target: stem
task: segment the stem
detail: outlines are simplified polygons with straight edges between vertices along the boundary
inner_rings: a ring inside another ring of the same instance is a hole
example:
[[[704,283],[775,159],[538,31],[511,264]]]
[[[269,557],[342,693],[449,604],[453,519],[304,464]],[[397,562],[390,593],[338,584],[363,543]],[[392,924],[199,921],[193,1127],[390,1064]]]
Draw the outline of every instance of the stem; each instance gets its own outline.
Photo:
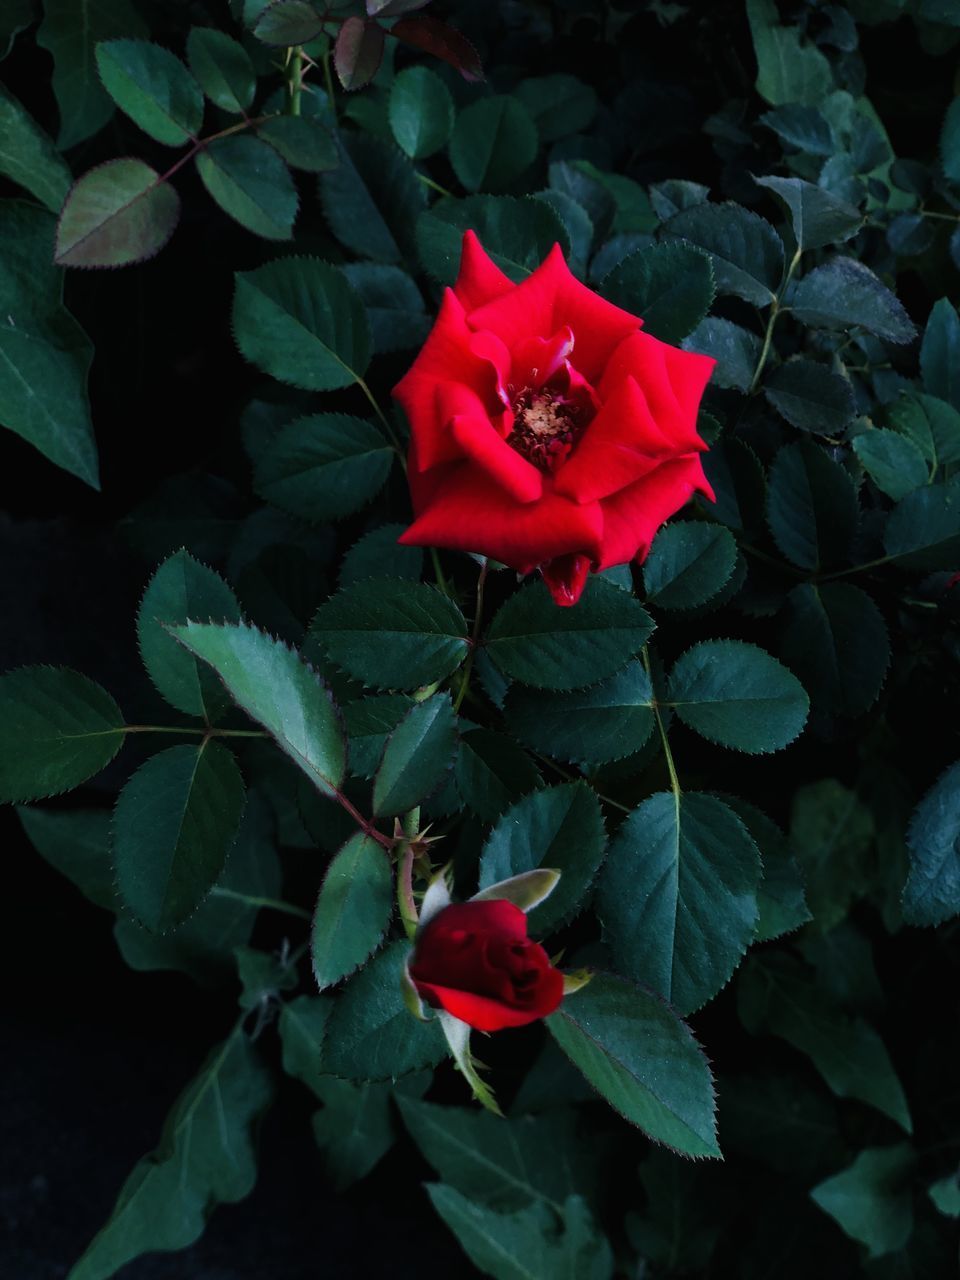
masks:
[[[798,244],[777,294],[772,303],[761,350],[757,365],[748,390],[751,395],[755,392],[768,358],[771,346],[774,327],[781,310],[783,299],[788,285],[799,263],[801,255],[801,250]]]
[[[829,574],[819,576],[817,580],[820,582],[826,582],[864,571],[888,563],[896,557],[884,556],[846,569],[835,571]]]
[[[673,756],[669,745],[667,733],[656,697],[654,696],[651,703],[652,708],[658,728],[669,773],[671,788],[674,795],[675,805],[679,817],[679,805],[681,790]],[[652,686],[652,673],[648,650],[645,645],[642,652],[642,659]]]
[[[453,198],[452,193],[440,184],[422,173],[417,172],[416,177],[421,183],[445,197]]]
[[[431,547],[430,551],[436,582],[438,587],[444,594],[450,596],[450,592],[439,560],[439,556],[436,548]]]
[[[805,578],[804,572],[772,556],[749,543],[738,539],[738,545],[740,549],[762,562],[781,572],[788,573],[797,578]]]
[[[583,776],[572,772],[558,764],[551,758],[539,752],[531,751],[534,756],[552,769],[565,780],[573,782],[586,781]],[[627,814],[634,812],[631,808],[598,791],[588,782],[598,799],[602,802]]]
[[[414,854],[412,846],[408,843],[404,843],[398,864],[397,883],[397,897],[399,913],[407,936],[412,940],[417,930],[419,919],[412,887],[412,877]]]
[[[288,50],[288,114],[292,116],[299,116],[301,112],[301,95],[303,83],[303,56],[302,49],[297,45]]]
[[[214,141],[241,132],[246,129],[255,127],[269,119],[275,118],[272,114],[253,118],[247,118],[239,123],[201,139],[196,139],[190,149],[182,156],[164,173],[158,179],[156,185],[166,181],[170,178],[181,168]]]
[[[393,850],[395,841],[378,830],[371,820],[365,818],[346,796],[338,790],[333,793],[335,799],[355,821],[367,836],[380,844],[389,851]]]
[[[402,464],[406,470],[405,452],[392,426],[380,406],[376,398],[363,378],[356,376],[357,384],[373,408],[398,454]]]
[[[193,735],[207,737],[241,737],[264,738],[271,736],[265,731],[230,729],[219,729],[208,727],[191,727],[148,725],[125,725],[122,730],[127,733],[167,733],[183,735]]]
[[[241,901],[249,905],[272,909],[308,921],[312,919],[311,913],[304,909],[277,899],[250,895],[215,885],[211,891],[211,896],[226,898]]]
[[[477,647],[481,626],[485,583],[488,571],[488,561],[484,560],[478,577],[475,613],[471,635],[471,645],[464,665],[461,683],[453,708],[455,713],[459,711],[468,690],[474,657]]]

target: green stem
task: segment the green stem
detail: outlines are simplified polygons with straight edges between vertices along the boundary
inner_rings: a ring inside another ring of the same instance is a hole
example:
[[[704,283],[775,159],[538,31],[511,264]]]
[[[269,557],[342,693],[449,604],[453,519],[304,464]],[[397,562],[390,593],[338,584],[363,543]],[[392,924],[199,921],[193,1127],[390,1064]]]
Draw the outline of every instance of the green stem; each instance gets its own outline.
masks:
[[[896,558],[891,556],[885,556],[846,569],[835,571],[829,574],[819,576],[817,580],[820,582],[827,582],[877,567],[887,563]]]
[[[675,764],[669,744],[667,733],[656,697],[654,697],[651,703],[658,729],[667,765],[676,807],[679,815],[679,808],[681,789]],[[642,661],[653,686],[651,666],[648,649],[645,645],[642,652]]]
[[[777,318],[781,311],[784,296],[788,285],[800,261],[801,251],[798,245],[785,274],[777,294],[772,301],[760,355],[748,390],[750,394],[754,393],[758,385],[770,352],[773,333]]]
[[[287,81],[288,99],[288,114],[292,116],[299,116],[301,112],[301,98],[303,83],[303,56],[302,49],[297,45],[288,50],[288,77]]]
[[[397,898],[399,913],[407,936],[412,940],[416,933],[419,921],[412,885],[412,879],[414,852],[410,844],[405,842],[401,847],[397,871]]]
[[[582,776],[564,768],[551,758],[533,750],[531,754],[551,768],[561,777],[568,781],[574,782],[587,781]],[[631,808],[598,791],[591,786],[594,793],[600,801],[627,814],[634,812]]]
[[[471,645],[464,665],[461,683],[454,705],[454,713],[458,712],[468,691],[474,656],[476,652],[481,628],[485,584],[488,572],[488,561],[484,560],[478,576],[475,613],[471,635]]]
[[[440,184],[422,173],[417,172],[416,176],[419,181],[427,187],[435,191],[444,197],[453,198],[452,193]]]
[[[804,572],[776,558],[747,542],[737,539],[738,545],[741,550],[760,561],[781,572],[787,573],[798,578],[806,578]]]
[[[393,446],[396,450],[405,469],[406,465],[405,452],[392,426],[380,406],[376,398],[363,378],[356,376],[357,384],[371,405],[385,430]]]
[[[210,892],[213,897],[227,898],[243,902],[249,905],[272,909],[308,921],[312,919],[311,912],[280,900],[270,898],[251,895],[218,886],[214,886]]]
[[[436,581],[438,587],[444,594],[449,596],[451,594],[440,564],[439,556],[436,548],[430,547],[430,553]]]
[[[164,733],[210,737],[238,737],[265,738],[271,736],[265,731],[229,729],[219,729],[208,727],[191,727],[148,725],[125,725],[122,730],[127,733]]]

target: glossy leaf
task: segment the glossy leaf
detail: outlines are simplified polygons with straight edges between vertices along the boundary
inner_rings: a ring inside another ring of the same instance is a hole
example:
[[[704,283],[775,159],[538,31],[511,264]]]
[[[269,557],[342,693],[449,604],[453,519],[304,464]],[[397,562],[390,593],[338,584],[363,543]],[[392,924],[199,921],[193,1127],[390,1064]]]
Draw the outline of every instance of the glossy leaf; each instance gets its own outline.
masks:
[[[159,45],[143,40],[118,39],[99,42],[96,47],[96,64],[103,86],[121,109],[150,137],[166,145],[179,146],[189,142],[199,131],[203,118],[203,97],[199,86],[180,59]]]
[[[449,695],[437,693],[411,707],[386,741],[383,757],[374,780],[373,797],[373,813],[379,815],[398,816],[411,810],[439,787],[445,775],[453,765],[456,748],[456,718]]]
[[[569,238],[558,215],[548,206],[538,200],[500,196],[473,196],[463,200],[442,200],[421,216],[416,223],[416,239],[419,258],[429,275],[442,284],[452,285],[458,274],[464,230],[474,229],[492,260],[512,281],[519,282],[539,266],[555,243],[559,243],[565,252],[569,252]]]
[[[252,105],[256,85],[256,74],[249,55],[242,45],[223,32],[211,27],[193,27],[188,35],[186,48],[188,61],[191,72],[210,101],[223,110],[240,114]]]
[[[72,182],[70,169],[48,135],[43,131],[17,99],[4,87],[0,85],[0,173],[27,190],[54,213],[59,212]]]
[[[798,320],[813,327],[844,331],[859,326],[887,341],[897,344],[908,343],[916,336],[916,330],[906,311],[896,297],[869,268],[857,260],[849,257],[836,256],[807,274],[796,287],[789,300],[792,311]]]
[[[733,573],[737,555],[736,544],[728,531],[718,526],[697,522],[675,521],[661,528],[654,540],[643,566],[643,577],[648,602],[664,609],[679,610],[696,608],[708,602],[725,586]]]
[[[683,342],[684,349],[710,356],[718,362],[711,379],[719,387],[748,391],[759,363],[762,344],[758,336],[744,327],[722,317],[709,316]]]
[[[339,154],[332,133],[321,121],[303,116],[279,115],[266,120],[257,127],[257,136],[269,144],[291,167],[309,172],[321,172],[335,168],[339,163]]]
[[[417,179],[411,163],[392,145],[363,134],[355,133],[341,139],[339,166],[319,178],[319,191],[324,213],[331,230],[341,243],[359,256],[381,262],[397,264],[414,255],[414,225],[426,204],[425,188]]]
[[[563,73],[554,73],[521,80],[514,89],[515,95],[527,110],[537,127],[542,143],[549,143],[585,131],[592,123],[598,108],[597,96],[592,87],[574,75]]]
[[[286,47],[308,43],[320,35],[323,29],[323,16],[319,9],[307,0],[273,0],[262,9],[253,28],[255,34],[263,43],[278,47]]]
[[[18,806],[17,813],[27,837],[44,859],[70,880],[88,900],[100,907],[113,911],[117,906],[115,877],[110,857],[110,815],[107,810],[83,809],[66,810],[27,806]]]
[[[641,317],[644,322],[644,331],[665,342],[677,344],[700,324],[712,303],[715,292],[712,263],[707,253],[678,241],[652,246],[627,256],[600,282],[600,293],[614,304]]]
[[[772,191],[789,214],[794,235],[798,248],[804,251],[846,241],[858,231],[863,221],[859,210],[843,201],[824,188],[794,177],[765,176],[754,179],[758,184]]]
[[[462,185],[470,192],[484,190],[496,193],[509,187],[532,163],[536,155],[538,143],[537,129],[526,110],[517,98],[509,95],[493,95],[475,101],[461,111],[456,120],[450,142],[449,152],[451,164]]]
[[[802,38],[797,28],[780,26],[775,0],[747,0],[747,12],[758,68],[756,91],[768,102],[775,106],[796,103],[816,106],[834,87],[830,65],[823,53],[813,44]]]
[[[358,968],[378,946],[389,923],[393,898],[393,879],[387,854],[380,844],[359,831],[337,853],[327,869],[314,912],[311,936],[311,951],[314,976],[320,991],[337,982]]]
[[[891,1146],[865,1148],[849,1167],[813,1187],[810,1194],[815,1203],[833,1218],[847,1235],[866,1246],[871,1259],[901,1251],[909,1239],[914,1226],[913,1199],[910,1183],[915,1163],[915,1155],[910,1144],[902,1143]]]
[[[455,767],[457,789],[470,809],[486,822],[493,822],[515,801],[540,786],[540,774],[530,757],[508,736],[485,728],[474,728],[462,734]]]
[[[811,442],[803,441],[780,448],[770,471],[767,498],[767,520],[776,543],[788,560],[802,568],[815,571],[847,558],[856,531],[859,515],[854,487],[847,473],[820,448]]]
[[[908,923],[927,926],[939,924],[960,913],[960,764],[955,764],[946,770],[925,795],[913,813],[907,838],[910,860],[910,871],[903,893],[903,914]]]
[[[446,143],[454,125],[454,103],[449,91],[441,78],[427,67],[415,66],[405,69],[396,76],[390,90],[388,113],[391,131],[397,143],[410,158],[416,160],[426,158],[440,150]]]
[[[818,362],[798,358],[781,365],[765,379],[763,390],[767,399],[791,425],[801,430],[827,436],[840,436],[855,414],[855,406],[853,391],[847,379]]]
[[[960,484],[954,483],[921,488],[905,496],[891,512],[884,530],[884,547],[887,555],[903,568],[929,571],[953,569],[960,554]]]
[[[321,1095],[325,1082],[322,1067],[322,1050],[327,1023],[335,1003],[331,996],[300,995],[284,1003],[279,1015],[279,1031],[282,1048],[283,1071],[307,1085],[317,1096]]]
[[[391,27],[391,34],[399,40],[448,63],[468,82],[482,81],[484,77],[479,55],[470,41],[457,30],[431,14],[417,14],[410,17],[403,16]]]
[[[213,140],[196,157],[197,170],[209,194],[225,212],[242,226],[258,235],[271,240],[291,240],[298,207],[298,194],[289,170],[277,150],[261,139],[249,136],[233,136]]]
[[[422,572],[423,552],[421,548],[403,546],[397,541],[405,526],[388,524],[371,531],[358,540],[345,554],[340,571],[340,587],[347,587],[371,577],[382,577],[387,574],[392,578],[415,582],[419,581]]]
[[[179,220],[180,202],[175,189],[147,164],[130,156],[106,162],[87,172],[71,188],[61,213],[56,235],[55,260],[59,266],[96,267],[114,267],[140,262],[153,256],[168,242]]]
[[[960,316],[947,298],[941,298],[933,306],[924,331],[920,353],[920,363],[925,391],[960,410]]]
[[[369,502],[384,485],[394,458],[394,450],[378,428],[370,422],[343,414],[319,414],[296,420],[281,429],[256,465],[254,483],[257,493],[270,503],[306,520],[318,523],[341,518]]]
[[[699,204],[677,213],[663,226],[663,234],[669,240],[682,239],[706,252],[712,263],[717,291],[722,294],[731,293],[761,307],[771,304],[783,269],[783,246],[779,236],[768,221],[739,205],[728,202],[723,204]]]
[[[346,264],[341,270],[362,299],[371,329],[375,354],[418,347],[425,339],[431,326],[431,320],[425,310],[423,298],[412,278],[399,268],[391,265],[366,262]]]
[[[847,716],[860,716],[876,701],[890,662],[890,645],[883,617],[872,598],[859,588],[847,583],[823,583],[798,585],[789,595],[785,611],[781,654],[790,668],[798,674],[816,710]]]
[[[363,87],[371,81],[379,68],[383,54],[384,42],[384,29],[379,23],[351,15],[345,19],[341,25],[334,47],[334,64],[339,81],[345,90],[354,91]]]
[[[805,897],[803,876],[794,853],[783,832],[767,815],[753,805],[735,796],[724,795],[719,797],[740,819],[760,852],[762,867],[762,879],[757,891],[758,915],[755,941],[767,941],[797,929],[812,919]]]

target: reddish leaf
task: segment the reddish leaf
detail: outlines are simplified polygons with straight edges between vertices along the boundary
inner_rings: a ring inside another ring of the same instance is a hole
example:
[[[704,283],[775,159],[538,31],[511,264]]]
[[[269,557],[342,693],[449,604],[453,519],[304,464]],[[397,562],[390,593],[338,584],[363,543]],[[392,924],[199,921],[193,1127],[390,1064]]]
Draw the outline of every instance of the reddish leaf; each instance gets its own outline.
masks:
[[[139,159],[124,157],[101,164],[78,179],[69,192],[61,214],[57,230],[55,260],[59,266],[112,267],[139,262],[156,254],[171,236],[179,218],[179,199],[176,192],[156,171]]]
[[[338,77],[344,89],[350,91],[358,89],[369,83],[378,70],[382,57],[384,42],[384,31],[376,22],[357,17],[349,17],[342,24],[334,49],[334,62]]]
[[[467,38],[444,22],[429,15],[420,15],[413,17],[403,17],[391,28],[391,34],[402,41],[437,57],[451,65],[468,81],[481,81],[485,79],[477,51]]]

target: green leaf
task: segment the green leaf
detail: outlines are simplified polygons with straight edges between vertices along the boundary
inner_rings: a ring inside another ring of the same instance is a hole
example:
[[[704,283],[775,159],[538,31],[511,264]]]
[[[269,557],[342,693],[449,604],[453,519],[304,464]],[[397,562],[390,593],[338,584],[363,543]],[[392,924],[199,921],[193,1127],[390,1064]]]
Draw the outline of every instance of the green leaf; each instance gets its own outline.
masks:
[[[588,129],[597,112],[598,102],[595,90],[576,76],[563,73],[552,74],[523,79],[515,86],[513,93],[526,109],[536,125],[542,143],[550,143]]]
[[[507,879],[541,867],[555,869],[561,873],[560,881],[548,898],[529,913],[531,934],[542,936],[549,934],[574,915],[581,906],[603,859],[606,846],[606,837],[600,806],[595,794],[583,781],[540,789],[515,803],[501,817],[483,846],[480,861],[479,886],[481,890]]]
[[[95,49],[98,42],[121,36],[139,37],[147,34],[146,27],[129,0],[46,0],[43,6],[44,18],[37,32],[37,43],[52,55],[54,64],[52,84],[60,116],[60,129],[56,144],[62,150],[67,150],[96,133],[112,117],[114,106],[97,73]]]
[[[370,501],[386,482],[394,456],[394,450],[378,428],[370,422],[348,415],[331,413],[299,418],[281,429],[255,466],[254,490],[268,502],[310,522],[325,522],[346,516]]]
[[[905,496],[891,512],[884,530],[884,548],[888,556],[905,568],[924,571],[953,570],[960,554],[960,484],[954,483],[921,488]]]
[[[798,358],[781,365],[770,373],[765,380],[763,390],[767,399],[791,425],[801,430],[828,436],[840,435],[854,416],[855,406],[853,391],[848,380],[819,362]]]
[[[960,316],[947,298],[941,298],[933,306],[924,331],[920,353],[920,363],[925,391],[960,410]]]
[[[320,990],[337,983],[360,966],[378,946],[389,924],[392,908],[392,873],[388,857],[381,844],[359,831],[334,856],[325,875],[314,913],[311,938],[313,972]]]
[[[589,216],[580,204],[560,190],[549,189],[534,194],[533,198],[546,204],[556,212],[566,231],[571,247],[568,263],[572,272],[580,278],[586,277],[594,238],[594,228]]]
[[[241,44],[223,32],[211,27],[193,27],[189,33],[186,45],[187,58],[191,72],[210,101],[223,110],[237,114],[246,111],[252,104],[256,87],[256,74],[250,56]]]
[[[394,1079],[439,1062],[446,1055],[446,1044],[437,1020],[423,1023],[411,1016],[401,995],[401,980],[410,948],[410,943],[401,940],[391,944],[349,982],[337,1000],[328,1024],[324,1053],[324,1069],[334,1075],[358,1081]]]
[[[655,626],[634,597],[599,577],[590,577],[575,609],[557,609],[542,581],[523,587],[498,610],[484,640],[487,652],[504,674],[534,687],[560,691],[581,688],[618,671],[643,647]]]
[[[960,762],[946,770],[919,803],[912,816],[907,838],[910,860],[910,870],[903,896],[903,919],[914,925],[936,925],[960,913]]]
[[[950,103],[944,116],[939,143],[939,148],[944,174],[952,183],[960,183],[960,100],[954,99]]]
[[[535,765],[523,750],[507,736],[485,728],[476,728],[462,734],[455,769],[457,789],[470,809],[486,822],[495,822],[511,804],[540,785],[540,775]]]
[[[953,1173],[937,1180],[928,1187],[928,1195],[938,1210],[947,1217],[960,1217],[960,1174]]]
[[[813,918],[806,904],[803,879],[799,865],[781,829],[759,809],[738,797],[724,795],[720,798],[741,820],[760,852],[763,875],[757,892],[758,914],[755,942],[768,941],[798,928]]]
[[[802,681],[816,710],[846,716],[859,716],[869,709],[877,698],[890,662],[890,645],[883,617],[873,600],[859,588],[845,583],[800,584],[789,594],[783,617],[782,658]]]
[[[726,529],[703,522],[675,521],[662,527],[656,536],[643,566],[644,585],[649,603],[668,610],[697,608],[711,600],[728,582],[736,565],[737,549],[734,539]]]
[[[412,706],[387,739],[382,760],[374,781],[373,796],[373,811],[375,815],[398,816],[412,809],[438,788],[453,764],[456,751],[456,732],[457,720],[449,694],[438,693]]]
[[[138,263],[155,255],[167,244],[179,220],[180,202],[176,190],[147,164],[130,156],[106,162],[87,172],[70,189],[57,226],[55,260],[59,266],[94,267],[113,267]]]
[[[203,97],[199,86],[181,60],[161,46],[140,39],[116,39],[98,42],[95,53],[96,64],[103,86],[121,109],[151,138],[166,145],[179,146],[190,142],[199,132],[203,119]]]
[[[417,582],[422,575],[423,552],[421,548],[404,546],[397,542],[406,526],[397,524],[386,524],[364,535],[347,551],[340,568],[340,587],[348,587],[369,578],[387,575],[391,578]]]
[[[318,37],[323,32],[323,15],[307,0],[274,0],[264,6],[253,27],[254,33],[263,43],[281,48],[308,43]]]
[[[72,182],[70,169],[47,134],[43,131],[17,99],[0,85],[0,173],[27,190],[54,213],[59,212]]]
[[[71,669],[28,665],[0,676],[0,703],[4,708],[0,724],[0,802],[21,802],[47,797],[72,789],[98,773],[114,758],[124,741],[124,719],[115,701],[100,685]]]
[[[771,224],[758,215],[731,201],[721,204],[699,204],[678,212],[663,225],[662,234],[670,240],[681,239],[706,252],[712,262],[717,291],[722,294],[733,294],[763,308],[773,302],[783,269],[783,244]]]
[[[555,759],[589,765],[603,764],[632,754],[645,745],[653,730],[652,691],[649,679],[640,660],[633,660],[620,672],[588,688],[550,696],[514,685],[508,692],[504,709],[511,731],[531,748]]]
[[[914,1222],[911,1177],[916,1161],[912,1147],[907,1142],[888,1147],[875,1147],[863,1149],[849,1167],[813,1187],[810,1194],[815,1203],[834,1220],[849,1237],[865,1245],[871,1258],[881,1257],[903,1249],[911,1236]]]
[[[95,488],[99,487],[97,454],[87,394],[87,374],[93,352],[87,335],[62,305],[63,273],[52,264],[54,220],[49,213],[22,200],[0,201],[0,241],[4,251],[0,267],[0,422],[39,450],[47,458]]]
[[[238,1001],[240,1008],[247,1011],[256,1010],[262,1011],[280,997],[280,993],[290,990],[298,984],[298,975],[296,969],[282,953],[261,951],[245,945],[234,948],[233,955],[242,989]]]
[[[911,342],[916,337],[916,329],[899,300],[864,264],[853,258],[837,256],[809,272],[796,286],[788,300],[792,312],[801,323],[817,328],[845,331],[858,326],[891,343],[900,344]]]
[[[868,427],[852,440],[854,451],[867,472],[880,490],[896,501],[928,482],[928,467],[921,451],[909,438],[893,430]]]
[[[739,817],[722,801],[706,794],[661,792],[650,797],[624,821],[613,841],[600,885],[597,907],[618,971],[647,984],[684,1015],[700,1007],[726,984],[754,937],[758,917],[757,892],[762,872],[758,850]]]
[[[211,1055],[169,1112],[159,1148],[136,1165],[120,1192],[111,1216],[70,1272],[70,1280],[108,1280],[127,1263],[145,1253],[183,1249],[200,1237],[212,1208],[219,1203],[233,1203],[247,1197],[256,1181],[255,1127],[273,1095],[270,1073],[239,1026]]]
[[[317,173],[336,168],[340,161],[338,150],[331,131],[319,120],[302,116],[281,115],[270,118],[257,126],[257,137],[270,144],[292,168]]]
[[[331,390],[351,385],[365,373],[370,357],[370,331],[361,300],[337,268],[313,258],[283,257],[252,271],[237,274],[233,313],[233,330],[240,354],[277,380],[308,390]]]
[[[847,558],[857,528],[859,515],[855,489],[848,473],[814,442],[804,440],[781,448],[775,458],[770,471],[767,498],[767,520],[777,546],[787,559],[801,568],[816,572]]]
[[[118,798],[114,814],[114,852],[119,896],[127,909],[148,930],[161,933],[177,925],[193,913],[221,873],[240,824],[244,801],[244,785],[233,753],[212,739],[199,745],[174,746],[151,757],[127,782]]]
[[[422,295],[411,277],[401,269],[390,265],[358,262],[345,265],[341,270],[362,299],[371,328],[375,353],[405,350],[421,344],[429,332],[431,322],[425,311]]]
[[[712,377],[713,383],[722,388],[731,388],[743,391],[749,390],[760,358],[762,344],[760,338],[749,330],[722,317],[706,317],[682,344],[684,349],[710,356],[718,362]]]
[[[797,28],[780,26],[775,0],[747,0],[747,14],[758,66],[756,88],[761,97],[774,106],[796,103],[814,106],[819,105],[824,96],[835,88],[830,63],[816,46],[802,38]]]
[[[763,176],[754,179],[758,184],[772,191],[789,214],[798,249],[804,251],[845,241],[855,234],[862,225],[863,219],[859,211],[824,188],[794,177]]]
[[[797,103],[788,103],[767,112],[759,117],[759,121],[778,134],[781,139],[798,150],[813,155],[829,157],[833,155],[835,142],[832,130],[824,115],[814,106]]]
[[[864,892],[868,877],[866,858],[874,836],[873,822],[869,811],[855,793],[831,778],[802,786],[795,792],[791,809],[790,840],[805,871],[808,901],[818,926],[827,931],[843,919],[853,898]]]
[[[673,241],[639,250],[623,259],[601,282],[600,291],[609,301],[643,318],[645,330],[666,343],[677,344],[698,326],[709,309],[715,294],[713,271],[710,257],[703,251],[681,241]]]
[[[323,794],[336,794],[345,773],[345,743],[333,700],[322,681],[294,650],[247,624],[217,625],[192,622],[170,629],[186,649],[212,666],[239,707],[261,724]]]
[[[690,647],[672,667],[666,698],[685,724],[716,744],[754,754],[780,750],[794,740],[803,729],[810,703],[801,684],[789,670],[763,650],[752,644],[731,640],[707,640]]]
[[[343,714],[349,743],[349,758],[351,773],[358,777],[371,778],[376,773],[388,737],[395,730],[410,708],[416,704],[406,695],[381,694],[361,698],[346,704]]]
[[[397,264],[414,256],[414,226],[426,203],[425,188],[417,179],[412,164],[392,146],[368,135],[355,134],[340,137],[340,162],[337,168],[319,177],[319,190],[322,207],[331,231],[342,244],[360,256],[378,261]]]
[[[960,461],[960,412],[952,405],[932,395],[917,393],[912,401],[906,397],[888,409],[889,418],[898,429],[909,436],[920,449],[927,460],[949,465]]]
[[[454,116],[454,103],[449,91],[441,78],[427,67],[415,66],[403,70],[394,80],[390,90],[388,112],[390,127],[396,142],[411,159],[417,160],[432,156],[445,145],[453,128]]]
[[[327,1023],[334,1006],[334,999],[329,996],[301,995],[283,1003],[279,1018],[279,1031],[282,1047],[282,1062],[285,1073],[302,1081],[319,1097],[326,1083],[322,1070],[322,1049]]]
[[[58,810],[19,806],[17,812],[27,837],[44,859],[71,881],[88,900],[112,912],[117,906],[115,880],[110,858],[110,814],[104,810]]]
[[[459,667],[469,648],[466,623],[457,606],[433,586],[387,579],[369,579],[342,590],[320,608],[311,626],[311,639],[353,678],[380,689],[412,689],[444,679]]]
[[[475,101],[461,111],[455,122],[449,148],[450,162],[461,184],[470,192],[484,191],[497,192],[508,188],[535,160],[538,147],[537,128],[526,109],[518,99],[509,95],[492,95]]]
[[[829,999],[818,984],[802,976],[793,958],[772,952],[762,960],[753,956],[744,969],[738,983],[738,998],[741,1020],[753,1035],[765,1030],[783,1039],[808,1057],[837,1097],[854,1098],[883,1112],[910,1134],[912,1127],[907,1101],[884,1044],[873,1028],[861,1018],[850,1018]]]
[[[418,218],[416,225],[416,242],[419,259],[428,274],[441,284],[452,285],[458,274],[464,230],[473,229],[494,263],[514,282],[519,282],[537,268],[549,253],[554,243],[559,243],[566,256],[570,251],[569,237],[557,213],[543,202],[531,198],[472,196],[463,200],[443,199]]]
[[[343,1191],[367,1175],[394,1144],[397,1130],[393,1109],[394,1088],[388,1084],[359,1084],[328,1077],[322,1081],[318,1095],[324,1104],[323,1109],[314,1113],[312,1120],[313,1135],[320,1150],[326,1179],[335,1191]]]
[[[660,998],[622,978],[598,973],[589,984],[563,1002],[558,1011],[546,1019],[546,1026],[563,1050],[605,1100],[625,1119],[641,1128],[649,1137],[688,1157],[721,1156],[717,1143],[713,1082],[707,1061],[687,1025]]]
[[[160,693],[172,706],[186,714],[205,718],[209,722],[215,722],[229,703],[229,698],[218,678],[179,644],[168,631],[169,625],[186,623],[190,619],[197,621],[240,622],[240,607],[233,592],[218,574],[182,550],[161,563],[147,587],[137,615],[137,632],[141,655],[148,674]]]
[[[584,1201],[579,1197],[570,1197],[559,1216],[563,1226],[562,1234],[556,1230],[556,1216],[544,1205],[536,1205],[507,1214],[497,1212],[443,1184],[427,1184],[426,1188],[435,1209],[456,1236],[468,1257],[485,1274],[500,1280],[539,1280],[544,1277],[584,1280],[612,1280],[613,1258],[609,1242],[599,1235]]]
[[[299,198],[288,167],[275,148],[258,138],[249,136],[232,136],[212,140],[196,157],[197,170],[208,192],[221,209],[241,225],[256,234],[271,240],[288,240],[292,238]]]

